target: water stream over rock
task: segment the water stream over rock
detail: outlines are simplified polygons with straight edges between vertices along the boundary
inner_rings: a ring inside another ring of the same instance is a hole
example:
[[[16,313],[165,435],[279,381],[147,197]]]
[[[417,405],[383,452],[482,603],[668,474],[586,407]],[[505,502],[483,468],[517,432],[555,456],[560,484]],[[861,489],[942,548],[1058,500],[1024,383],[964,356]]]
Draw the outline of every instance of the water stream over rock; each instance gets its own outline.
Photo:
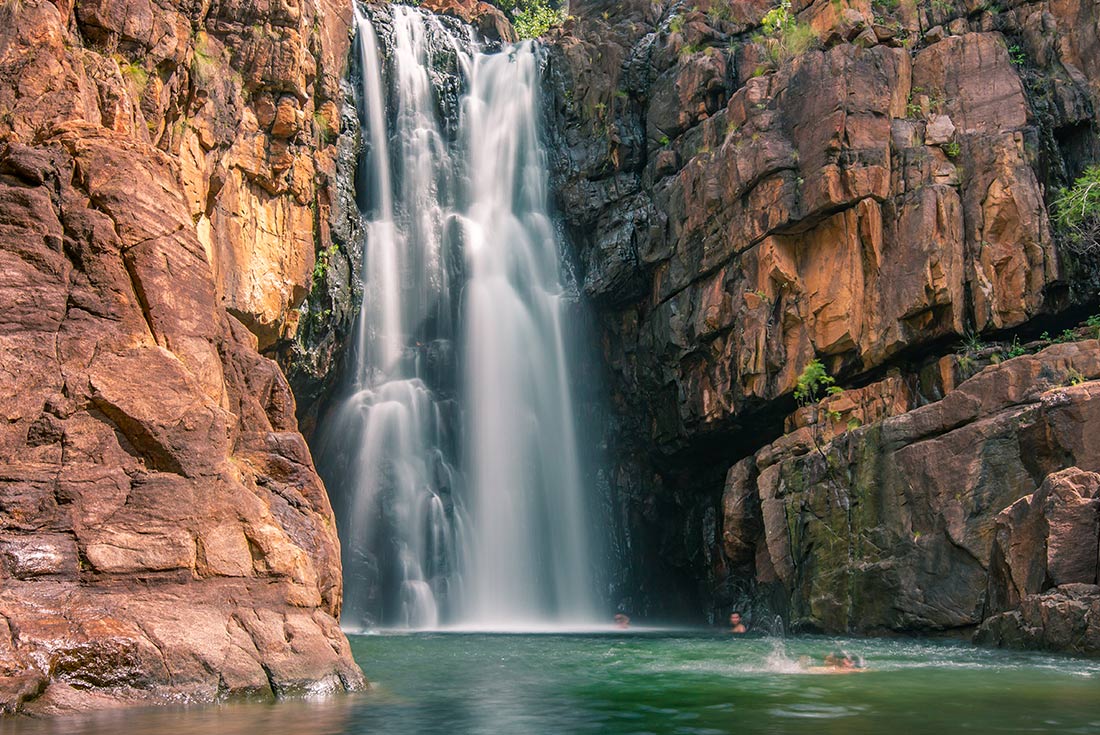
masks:
[[[538,132],[538,49],[531,43],[484,53],[463,25],[405,6],[355,12],[360,56],[363,153],[358,174],[359,203],[366,227],[361,308],[352,392],[326,430],[326,445],[344,458],[339,487],[346,587],[344,622],[350,628],[381,626],[428,628],[451,625],[489,628],[592,624],[598,617],[588,515],[578,452],[569,370],[570,337],[562,316],[565,299],[558,243],[548,209],[546,160]]]

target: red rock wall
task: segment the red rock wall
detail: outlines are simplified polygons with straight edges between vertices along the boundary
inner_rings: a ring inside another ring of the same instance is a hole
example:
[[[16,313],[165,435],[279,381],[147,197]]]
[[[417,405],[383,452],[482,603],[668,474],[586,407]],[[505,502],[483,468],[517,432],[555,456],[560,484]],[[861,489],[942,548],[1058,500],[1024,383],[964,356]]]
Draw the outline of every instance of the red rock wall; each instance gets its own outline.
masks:
[[[723,535],[718,574],[751,574],[759,584],[777,583],[790,594],[789,622],[804,629],[847,632],[971,632],[992,615],[1017,608],[1022,598],[1068,582],[1097,585],[1097,504],[1087,490],[1080,514],[1084,524],[1059,526],[1058,510],[1038,530],[1028,517],[1043,513],[1050,490],[1062,471],[1091,476],[1100,468],[1100,402],[1100,342],[1088,340],[1057,345],[986,368],[936,402],[830,437],[809,425],[794,431],[729,470],[723,500]],[[1082,559],[1067,559],[1068,548],[1080,549]]]
[[[1022,329],[1024,341],[1055,324],[1077,303],[1096,304],[1096,274],[1061,250],[1047,210],[1055,190],[1099,157],[1095,120],[1100,84],[1095,52],[1099,15],[1093,2],[1011,2],[996,8],[960,3],[795,2],[793,10],[819,37],[810,50],[786,55],[758,29],[769,2],[607,3],[574,2],[574,19],[556,36],[549,67],[557,125],[553,150],[559,204],[578,254],[582,287],[598,308],[616,424],[612,432],[612,492],[625,518],[621,552],[639,576],[623,585],[624,597],[641,613],[711,614],[755,595],[752,579],[730,573],[720,555],[722,473],[780,436],[794,405],[792,390],[809,361],[819,358],[847,390],[842,419],[830,431],[843,434],[849,419],[867,424],[943,397],[955,384],[953,356],[965,334],[1004,335]],[[896,385],[879,382],[891,370]]]
[[[144,2],[22,0],[0,8],[0,374],[0,708],[44,711],[101,704],[110,698],[194,698],[351,688],[363,682],[337,621],[341,602],[339,550],[331,508],[294,417],[294,399],[281,372],[256,349],[293,326],[288,315],[307,285],[333,163],[322,136],[338,124],[334,102],[347,48],[348,7],[322,3],[175,5],[168,0]]]

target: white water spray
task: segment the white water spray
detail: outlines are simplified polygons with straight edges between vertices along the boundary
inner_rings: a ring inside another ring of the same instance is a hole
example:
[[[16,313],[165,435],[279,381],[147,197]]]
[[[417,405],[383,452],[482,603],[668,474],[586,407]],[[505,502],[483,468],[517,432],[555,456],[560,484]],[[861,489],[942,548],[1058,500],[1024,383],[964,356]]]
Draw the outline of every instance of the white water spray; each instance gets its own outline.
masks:
[[[355,388],[329,432],[349,446],[345,530],[345,623],[351,627],[386,625],[429,629],[444,623],[486,628],[596,623],[598,614],[570,387],[558,246],[548,214],[545,155],[538,141],[538,52],[531,43],[485,55],[459,33],[450,33],[436,17],[408,6],[391,6],[392,26],[384,53],[371,20],[356,8],[362,75],[364,158],[359,183],[366,235]],[[456,136],[449,140],[440,113],[439,67],[445,63],[466,82]]]
[[[506,53],[477,57],[462,118],[470,164],[470,207],[463,222],[469,277],[464,304],[471,519],[476,532],[469,547],[470,617],[487,625],[554,619],[592,620],[595,613],[584,512],[562,322],[563,296],[557,244],[547,211],[547,170],[536,127],[538,70],[534,48],[528,42]]]

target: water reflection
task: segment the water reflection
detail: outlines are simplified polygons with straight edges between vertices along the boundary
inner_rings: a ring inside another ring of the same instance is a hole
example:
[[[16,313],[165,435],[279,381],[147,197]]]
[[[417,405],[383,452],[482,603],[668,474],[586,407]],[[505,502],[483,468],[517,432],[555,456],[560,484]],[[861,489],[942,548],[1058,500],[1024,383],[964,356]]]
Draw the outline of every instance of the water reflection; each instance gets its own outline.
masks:
[[[0,720],[0,732],[22,735],[121,735],[126,734],[191,735],[334,735],[349,732],[355,719],[354,714],[368,697],[377,697],[374,693],[330,697],[312,700],[289,700],[275,704],[233,703],[220,706],[204,706],[114,709],[86,714],[36,720]]]

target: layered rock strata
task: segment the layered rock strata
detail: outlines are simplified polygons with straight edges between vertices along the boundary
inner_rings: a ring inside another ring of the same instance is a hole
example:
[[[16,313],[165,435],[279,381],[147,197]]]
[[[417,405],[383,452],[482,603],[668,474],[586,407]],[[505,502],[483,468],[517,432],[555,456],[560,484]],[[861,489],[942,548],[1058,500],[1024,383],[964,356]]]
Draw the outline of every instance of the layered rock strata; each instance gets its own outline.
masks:
[[[49,711],[133,699],[187,700],[349,689],[363,682],[337,621],[341,602],[339,550],[329,502],[294,418],[295,401],[279,368],[257,351],[293,329],[292,307],[301,301],[314,269],[314,249],[324,242],[334,147],[324,142],[340,128],[334,100],[347,49],[347,8],[322,4],[202,4],[25,1],[3,5],[0,38],[0,368],[0,476],[0,710]]]
[[[1013,614],[1035,595],[1070,584],[1096,585],[1098,529],[1094,474],[1100,467],[1100,434],[1092,429],[1100,419],[1100,342],[1090,340],[1057,345],[986,368],[934,403],[830,436],[824,426],[811,424],[792,432],[729,469],[723,497],[722,537],[715,578],[750,575],[760,584],[779,584],[788,600],[790,622],[803,629],[868,633],[970,631],[994,615]],[[1006,638],[1008,621],[987,624]],[[1100,653],[1084,644],[1079,650]]]
[[[1013,2],[1002,8],[946,3],[794,2],[792,30],[769,33],[760,26],[768,2],[608,3],[593,0],[573,4],[573,19],[553,39],[549,63],[556,180],[560,209],[575,246],[584,290],[597,308],[612,397],[610,494],[620,519],[619,554],[634,576],[618,580],[623,607],[654,615],[713,615],[769,596],[746,576],[722,571],[723,478],[729,468],[799,424],[792,395],[799,376],[816,359],[849,390],[838,431],[939,400],[959,381],[943,378],[964,334],[1034,335],[1077,322],[1066,310],[1097,303],[1095,262],[1060,249],[1048,208],[1054,193],[1097,157],[1095,106],[1100,100],[1100,72],[1095,63],[1097,7],[1085,2]],[[807,617],[806,622],[827,629],[930,629],[964,623],[907,612],[896,622]],[[1006,503],[1034,490],[1043,477],[1002,492]],[[771,601],[800,608],[809,599]]]

